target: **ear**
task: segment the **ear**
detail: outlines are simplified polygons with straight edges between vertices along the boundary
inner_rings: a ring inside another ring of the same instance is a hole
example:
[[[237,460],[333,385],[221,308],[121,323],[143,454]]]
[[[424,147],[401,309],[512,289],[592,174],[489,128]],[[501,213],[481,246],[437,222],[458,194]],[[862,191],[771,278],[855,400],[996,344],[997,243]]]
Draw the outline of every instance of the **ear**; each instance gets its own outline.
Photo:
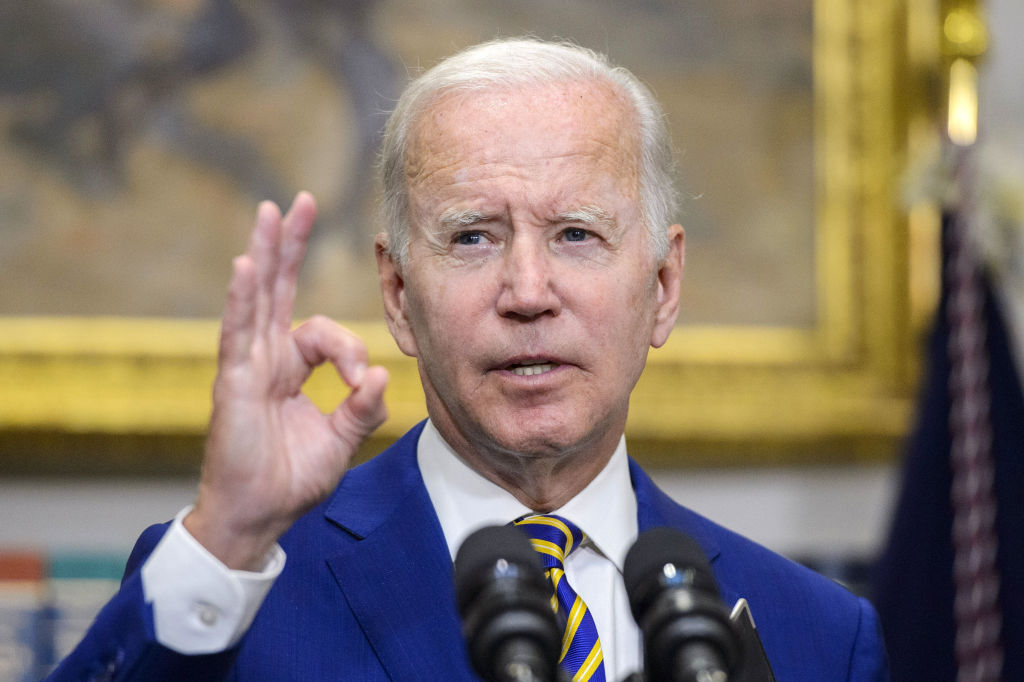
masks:
[[[665,258],[660,265],[657,276],[657,305],[651,339],[651,345],[656,348],[661,347],[666,341],[674,326],[678,316],[681,281],[685,259],[685,233],[681,225],[675,224],[668,228],[669,249]]]
[[[404,287],[404,278],[398,264],[394,261],[389,245],[388,235],[382,232],[375,237],[375,252],[380,286],[385,310],[386,321],[390,332],[402,352],[414,358],[418,355],[418,349],[407,312],[408,304]]]

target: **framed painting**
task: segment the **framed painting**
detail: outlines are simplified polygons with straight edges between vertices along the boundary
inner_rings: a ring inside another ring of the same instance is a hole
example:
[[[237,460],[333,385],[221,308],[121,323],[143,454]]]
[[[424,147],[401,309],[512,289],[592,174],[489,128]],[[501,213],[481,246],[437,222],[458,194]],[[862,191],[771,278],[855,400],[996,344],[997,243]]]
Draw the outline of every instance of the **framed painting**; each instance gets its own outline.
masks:
[[[0,91],[3,253],[0,264],[0,467],[10,471],[165,472],[195,469],[208,414],[219,311],[232,256],[242,250],[258,198],[286,203],[298,188],[312,189],[321,202],[319,226],[300,286],[299,314],[327,313],[360,333],[393,378],[386,395],[391,417],[365,449],[370,453],[426,415],[415,362],[401,355],[382,323],[372,253],[375,146],[383,116],[408,74],[457,49],[492,37],[524,34],[567,39],[603,51],[635,71],[664,103],[677,148],[688,251],[681,320],[665,348],[654,351],[631,402],[630,451],[651,463],[680,465],[840,460],[891,455],[908,425],[917,363],[917,335],[935,297],[935,221],[900,208],[899,183],[913,146],[929,136],[927,84],[933,18],[922,0],[774,0],[770,2],[570,1],[369,0],[359,3],[88,0],[31,4],[4,9]],[[307,390],[325,408],[345,393],[339,381],[324,370],[315,374]]]

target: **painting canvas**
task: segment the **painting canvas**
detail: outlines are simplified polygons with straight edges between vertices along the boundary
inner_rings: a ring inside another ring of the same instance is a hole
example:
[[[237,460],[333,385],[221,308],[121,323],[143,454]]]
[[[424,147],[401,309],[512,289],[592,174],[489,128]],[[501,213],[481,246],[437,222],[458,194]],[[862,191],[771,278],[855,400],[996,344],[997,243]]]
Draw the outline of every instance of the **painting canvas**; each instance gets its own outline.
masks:
[[[375,151],[385,114],[408,77],[458,48],[498,36],[530,35],[571,40],[604,52],[635,71],[663,101],[676,145],[689,253],[682,323],[811,325],[815,321],[812,10],[807,0],[689,2],[667,1],[423,0],[42,0],[31,3],[6,3],[0,14],[0,124],[2,128],[0,203],[0,315],[111,315],[202,318],[218,316],[231,257],[243,250],[256,202],[266,197],[285,205],[298,189],[312,189],[321,203],[321,217],[301,289],[300,314],[322,312],[344,320],[380,320],[373,259]]]

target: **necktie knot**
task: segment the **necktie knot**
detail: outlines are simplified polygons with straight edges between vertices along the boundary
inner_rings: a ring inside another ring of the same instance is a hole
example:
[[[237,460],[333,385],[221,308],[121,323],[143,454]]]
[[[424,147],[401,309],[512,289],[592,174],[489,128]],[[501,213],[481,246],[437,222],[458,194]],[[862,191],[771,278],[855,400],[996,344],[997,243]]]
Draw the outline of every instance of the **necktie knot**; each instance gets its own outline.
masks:
[[[564,518],[556,515],[533,515],[519,518],[513,523],[527,533],[535,550],[540,554],[545,569],[556,568],[564,568],[564,560],[583,543],[586,536],[576,525]]]

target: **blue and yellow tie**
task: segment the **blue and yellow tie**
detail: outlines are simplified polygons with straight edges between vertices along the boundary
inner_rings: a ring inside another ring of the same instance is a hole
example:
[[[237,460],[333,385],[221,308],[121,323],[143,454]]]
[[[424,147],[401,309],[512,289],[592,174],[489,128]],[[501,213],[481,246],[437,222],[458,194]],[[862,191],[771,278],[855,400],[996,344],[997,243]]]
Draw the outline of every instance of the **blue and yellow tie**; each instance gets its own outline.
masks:
[[[533,547],[541,556],[549,580],[553,586],[552,608],[565,623],[559,666],[571,676],[574,682],[584,681],[605,682],[605,677],[601,645],[593,618],[586,605],[564,578],[564,559],[582,543],[586,536],[578,527],[562,517],[551,515],[536,515],[519,518],[513,523],[530,536]]]

